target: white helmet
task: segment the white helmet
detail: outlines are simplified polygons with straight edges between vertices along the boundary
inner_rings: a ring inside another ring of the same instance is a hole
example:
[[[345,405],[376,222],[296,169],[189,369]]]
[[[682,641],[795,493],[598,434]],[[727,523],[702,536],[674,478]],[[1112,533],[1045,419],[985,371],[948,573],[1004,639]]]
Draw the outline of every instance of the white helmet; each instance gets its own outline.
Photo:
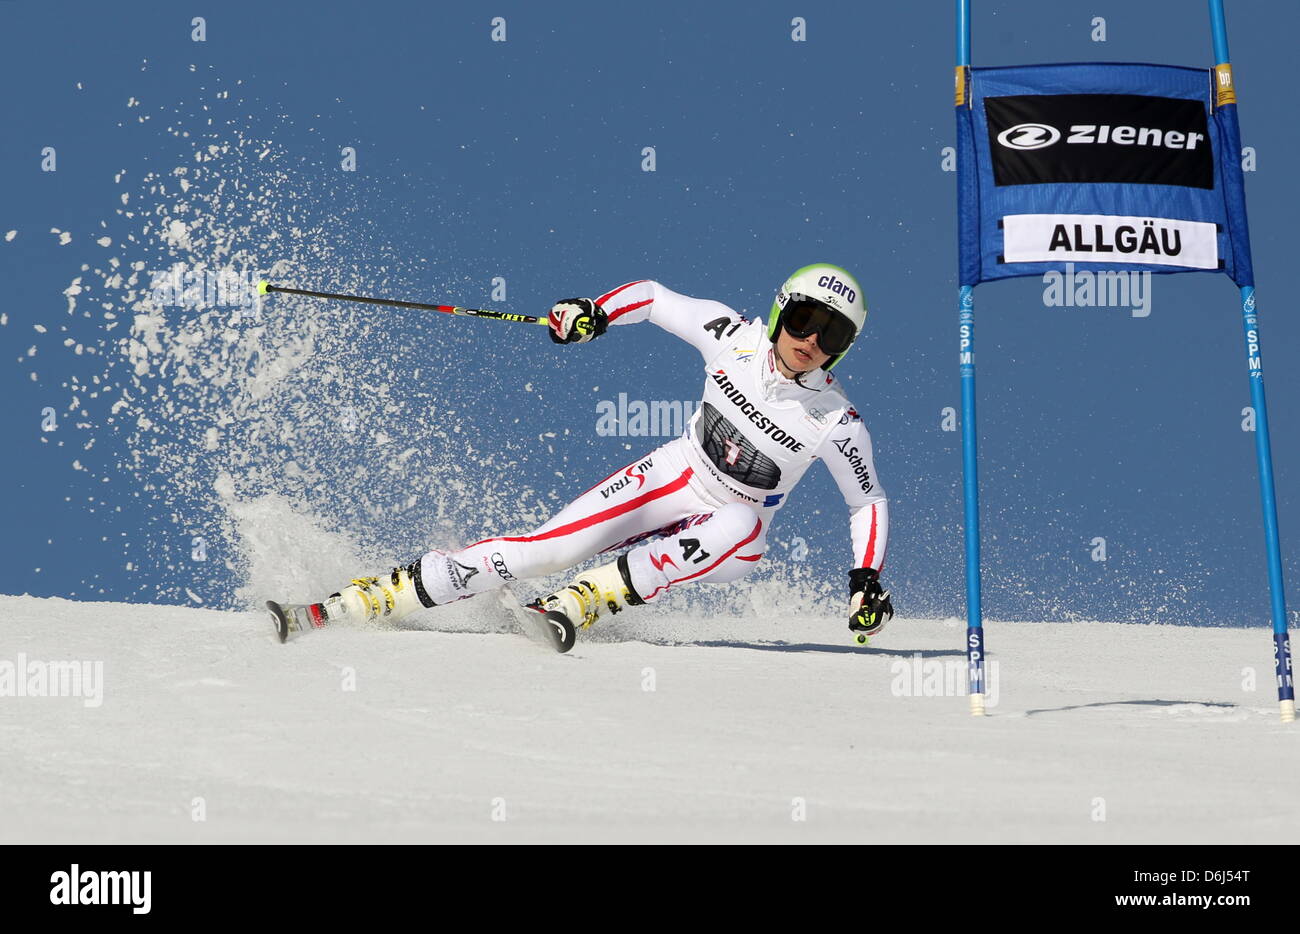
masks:
[[[865,324],[867,311],[861,287],[856,279],[843,268],[830,264],[820,263],[799,268],[784,282],[773,304],[769,317],[768,338],[775,343],[781,325],[800,338],[811,332],[784,319],[787,312],[806,311],[819,307],[832,314],[822,316],[820,322],[812,322],[813,329],[819,330],[819,346],[832,357],[821,368],[829,370],[840,361]],[[843,350],[837,349],[843,343]]]

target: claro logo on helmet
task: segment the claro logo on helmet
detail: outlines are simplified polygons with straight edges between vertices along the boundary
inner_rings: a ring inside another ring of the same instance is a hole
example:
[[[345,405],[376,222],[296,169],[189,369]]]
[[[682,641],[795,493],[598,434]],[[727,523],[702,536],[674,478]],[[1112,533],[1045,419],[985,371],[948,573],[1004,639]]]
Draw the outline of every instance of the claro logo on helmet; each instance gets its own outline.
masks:
[[[1066,144],[1108,144],[1130,146],[1146,146],[1176,150],[1194,150],[1205,137],[1203,133],[1121,125],[1074,124],[1070,126]],[[1031,150],[1042,149],[1057,143],[1062,137],[1061,131],[1051,125],[1040,123],[1021,123],[1002,131],[996,138],[1000,145],[1015,150]]]
[[[842,296],[847,302],[852,303],[856,300],[856,290],[836,276],[832,275],[823,275],[818,279],[817,284],[820,287],[826,288],[837,295]]]

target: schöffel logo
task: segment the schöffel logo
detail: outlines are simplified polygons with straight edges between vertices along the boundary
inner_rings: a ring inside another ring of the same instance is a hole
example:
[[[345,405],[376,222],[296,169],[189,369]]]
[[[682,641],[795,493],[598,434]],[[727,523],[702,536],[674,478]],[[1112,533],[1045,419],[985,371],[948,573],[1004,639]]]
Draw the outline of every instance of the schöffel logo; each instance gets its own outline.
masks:
[[[1157,184],[1209,189],[1214,187],[1214,168],[1205,103],[1200,100],[1119,94],[1045,94],[985,98],[984,104],[995,183],[999,186],[1051,183],[1120,183]]]
[[[833,440],[832,444],[842,453],[853,469],[855,476],[863,493],[868,493],[875,488],[867,469],[865,460],[856,445],[850,446],[851,437]]]
[[[478,569],[461,564],[453,559],[448,560],[448,573],[449,581],[455,590],[462,590],[466,587],[468,580],[478,573]]]

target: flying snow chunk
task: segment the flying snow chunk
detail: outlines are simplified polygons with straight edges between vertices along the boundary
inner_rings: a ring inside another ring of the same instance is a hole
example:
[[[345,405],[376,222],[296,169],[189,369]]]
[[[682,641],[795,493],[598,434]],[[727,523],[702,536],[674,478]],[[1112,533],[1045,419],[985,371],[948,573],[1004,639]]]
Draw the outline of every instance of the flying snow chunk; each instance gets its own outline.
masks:
[[[8,242],[13,240],[16,236],[18,231],[15,229],[8,231],[5,235],[5,241]]]
[[[168,224],[165,230],[161,232],[161,238],[172,246],[179,249],[190,250],[189,230],[184,222],[173,218]]]
[[[77,298],[75,297],[81,294],[83,290],[80,284],[80,277],[76,277],[67,289],[62,292],[68,298],[68,305],[67,312],[70,314],[75,310]],[[65,345],[71,346],[70,342],[65,342]]]

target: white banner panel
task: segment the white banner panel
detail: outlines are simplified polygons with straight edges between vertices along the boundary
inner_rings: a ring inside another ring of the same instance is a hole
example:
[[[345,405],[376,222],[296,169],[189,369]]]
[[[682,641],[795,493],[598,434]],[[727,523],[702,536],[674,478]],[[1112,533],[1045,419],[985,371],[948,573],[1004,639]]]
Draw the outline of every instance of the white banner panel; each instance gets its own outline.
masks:
[[[1150,264],[1218,270],[1219,262],[1216,224],[1165,218],[1086,214],[1018,214],[1002,218],[1004,237],[1003,260],[1007,263],[1030,262],[1086,262],[1108,264]]]

